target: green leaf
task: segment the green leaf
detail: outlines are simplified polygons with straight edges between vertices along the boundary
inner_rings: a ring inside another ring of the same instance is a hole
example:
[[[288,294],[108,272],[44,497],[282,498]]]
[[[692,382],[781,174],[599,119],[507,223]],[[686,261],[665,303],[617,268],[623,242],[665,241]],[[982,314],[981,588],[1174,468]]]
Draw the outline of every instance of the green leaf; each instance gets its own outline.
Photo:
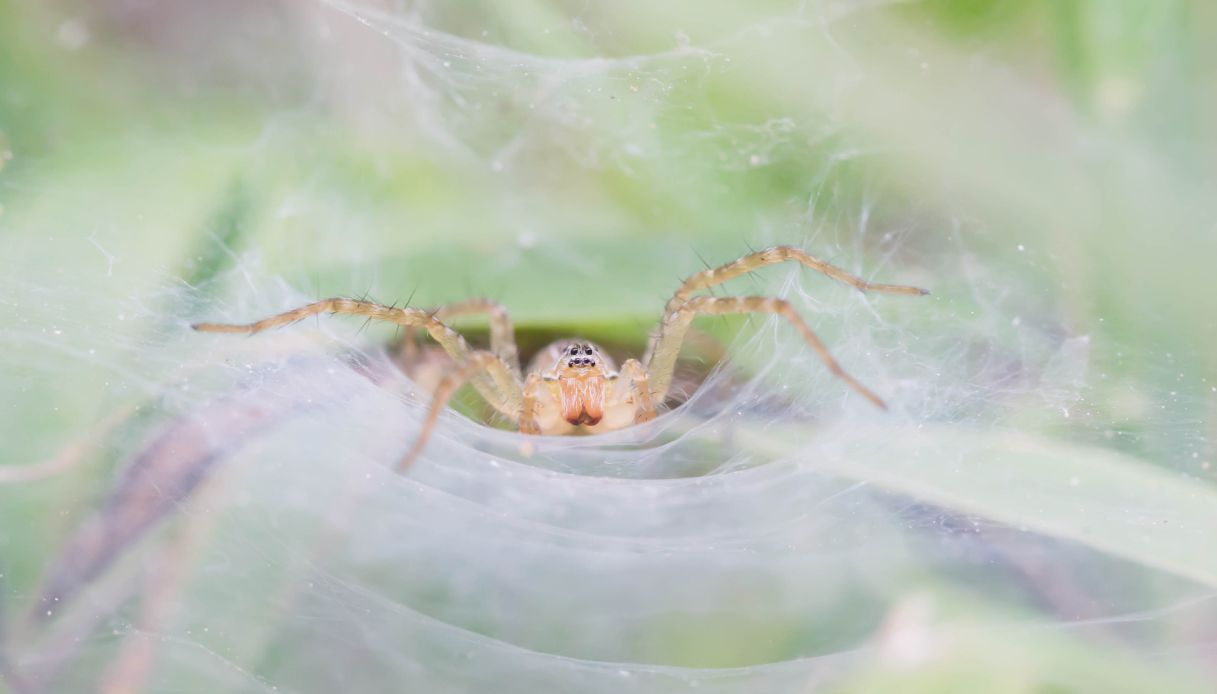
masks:
[[[1217,553],[1211,551],[1217,530],[1217,490],[1199,481],[1191,480],[1112,450],[1048,439],[1029,433],[934,425],[919,427],[892,428],[850,427],[808,456],[811,464],[832,474],[872,484],[964,513],[982,516],[1017,528],[1079,542],[1095,549],[1217,587]],[[796,455],[796,432],[773,429],[766,435],[741,431],[741,438],[761,450],[783,456]]]

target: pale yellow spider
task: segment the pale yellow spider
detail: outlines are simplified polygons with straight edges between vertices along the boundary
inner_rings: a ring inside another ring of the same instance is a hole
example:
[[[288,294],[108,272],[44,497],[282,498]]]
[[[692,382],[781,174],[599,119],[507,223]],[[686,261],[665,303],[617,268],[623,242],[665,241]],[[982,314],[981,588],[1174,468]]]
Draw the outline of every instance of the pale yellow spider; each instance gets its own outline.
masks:
[[[357,315],[425,330],[452,358],[456,366],[437,385],[425,423],[398,468],[403,471],[421,452],[450,398],[465,383],[470,381],[482,397],[526,434],[555,435],[609,431],[651,420],[667,397],[679,351],[693,318],[699,315],[759,313],[777,314],[786,318],[831,371],[876,406],[887,409],[882,399],[844,371],[822,342],[786,300],[764,296],[734,297],[696,296],[692,294],[768,265],[792,260],[860,290],[909,295],[926,295],[928,291],[917,287],[869,283],[795,247],[779,246],[753,253],[720,267],[703,271],[688,278],[667,302],[659,326],[652,334],[642,360],[628,359],[618,368],[598,346],[582,340],[562,340],[546,346],[532,359],[525,378],[521,372],[512,323],[504,307],[490,300],[471,300],[430,310],[392,307],[362,300],[339,298],[322,300],[248,324],[197,323],[191,327],[201,332],[252,333],[289,324],[320,313]],[[490,350],[477,350],[443,321],[451,316],[483,312],[490,320]]]

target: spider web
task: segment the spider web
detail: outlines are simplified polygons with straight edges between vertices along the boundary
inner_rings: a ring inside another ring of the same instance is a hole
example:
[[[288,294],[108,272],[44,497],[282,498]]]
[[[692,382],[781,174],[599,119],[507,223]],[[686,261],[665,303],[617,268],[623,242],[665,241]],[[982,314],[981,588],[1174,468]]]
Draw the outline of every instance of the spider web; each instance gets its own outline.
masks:
[[[76,377],[104,381],[79,454],[115,467],[106,495],[72,515],[37,576],[10,592],[9,658],[26,679],[68,689],[127,678],[143,662],[147,688],[252,691],[818,691],[865,685],[869,676],[976,659],[976,643],[999,639],[1040,677],[1092,678],[1109,652],[1154,651],[1149,676],[1188,679],[1188,658],[1212,658],[1212,633],[1193,624],[1215,615],[1213,562],[1188,555],[1210,531],[1212,489],[1178,473],[1200,475],[1213,450],[1194,406],[1208,395],[1193,388],[1174,400],[1179,420],[1130,403],[1143,428],[1170,427],[1141,437],[1100,402],[1113,392],[1092,362],[1093,338],[1072,324],[1059,287],[1039,283],[1057,268],[1051,253],[1017,246],[1030,271],[992,258],[1012,245],[965,208],[953,217],[865,167],[894,153],[858,135],[833,108],[867,86],[868,72],[835,37],[840,22],[868,20],[891,2],[817,2],[753,9],[725,30],[671,28],[648,53],[618,51],[609,20],[590,7],[558,14],[584,48],[514,46],[511,30],[488,19],[483,35],[431,4],[323,2],[292,18],[311,59],[314,108],[337,112],[364,141],[409,149],[508,181],[487,205],[502,222],[471,234],[488,245],[488,285],[536,267],[565,268],[553,281],[619,287],[596,242],[624,219],[604,216],[569,233],[542,184],[595,171],[675,192],[731,183],[810,159],[801,197],[771,200],[739,239],[705,242],[710,263],[730,261],[750,244],[795,243],[871,280],[932,286],[929,299],[862,295],[811,273],[780,269],[730,283],[721,292],[782,295],[809,319],[849,370],[891,403],[879,412],[835,379],[779,319],[707,324],[729,349],[684,405],[651,425],[594,437],[526,438],[449,411],[408,476],[390,471],[424,419],[426,395],[395,368],[382,331],[325,320],[250,339],[198,336],[185,327],[194,319],[246,321],[316,299],[285,267],[320,253],[351,265],[346,294],[392,282],[368,259],[418,240],[368,231],[380,223],[320,176],[300,180],[278,200],[277,217],[317,219],[318,236],[269,260],[217,236],[207,251],[232,258],[229,270],[190,284],[166,270],[133,294],[6,272],[1,341],[52,403]],[[820,108],[768,106],[734,118],[713,95],[774,43],[805,42],[827,67],[807,89]],[[586,310],[657,311],[672,288],[672,257],[691,258],[676,274],[700,270],[685,240],[636,236],[638,282],[587,299]],[[132,247],[116,240],[117,214],[65,253],[89,258],[97,277],[120,273]],[[272,117],[253,154],[278,152],[298,140],[294,112]],[[527,289],[506,285],[510,307],[534,325],[546,319]],[[60,440],[21,442],[16,461],[54,459]],[[78,461],[51,466],[58,475],[96,481],[96,469]],[[1040,655],[1045,643],[1079,652],[1062,670]],[[713,160],[713,172],[668,164]]]

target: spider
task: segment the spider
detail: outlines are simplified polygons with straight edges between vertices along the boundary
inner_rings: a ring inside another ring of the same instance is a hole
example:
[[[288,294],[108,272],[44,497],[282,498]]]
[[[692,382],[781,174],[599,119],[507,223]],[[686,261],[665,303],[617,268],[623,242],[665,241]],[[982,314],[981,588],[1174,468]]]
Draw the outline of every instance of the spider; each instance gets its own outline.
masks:
[[[546,346],[532,360],[526,373],[521,371],[512,322],[505,308],[492,300],[475,299],[430,309],[388,306],[352,298],[324,299],[247,324],[196,323],[190,327],[201,332],[253,334],[322,313],[355,315],[425,330],[456,363],[436,387],[423,427],[397,468],[404,471],[422,451],[449,400],[462,385],[469,382],[489,404],[526,434],[557,435],[611,431],[652,420],[667,397],[678,353],[693,319],[700,315],[764,313],[784,316],[832,373],[880,409],[886,409],[885,401],[845,371],[824,344],[786,300],[767,296],[722,297],[693,294],[769,265],[792,260],[860,290],[903,295],[927,295],[928,290],[910,286],[870,283],[792,246],[778,246],[755,252],[718,267],[696,273],[684,281],[667,302],[657,328],[651,334],[642,360],[628,358],[619,367],[596,344],[580,339],[559,340]],[[444,320],[467,314],[486,314],[490,323],[490,350],[475,349]]]

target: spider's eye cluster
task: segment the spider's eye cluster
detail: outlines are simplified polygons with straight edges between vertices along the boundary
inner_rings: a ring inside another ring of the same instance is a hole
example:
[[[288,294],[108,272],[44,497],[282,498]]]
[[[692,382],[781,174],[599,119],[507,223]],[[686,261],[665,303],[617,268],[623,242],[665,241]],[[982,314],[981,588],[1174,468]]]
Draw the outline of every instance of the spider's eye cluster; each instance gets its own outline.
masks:
[[[594,351],[588,346],[572,345],[568,351],[571,356],[567,363],[568,367],[585,366],[595,366],[596,362],[594,358],[590,358]]]

